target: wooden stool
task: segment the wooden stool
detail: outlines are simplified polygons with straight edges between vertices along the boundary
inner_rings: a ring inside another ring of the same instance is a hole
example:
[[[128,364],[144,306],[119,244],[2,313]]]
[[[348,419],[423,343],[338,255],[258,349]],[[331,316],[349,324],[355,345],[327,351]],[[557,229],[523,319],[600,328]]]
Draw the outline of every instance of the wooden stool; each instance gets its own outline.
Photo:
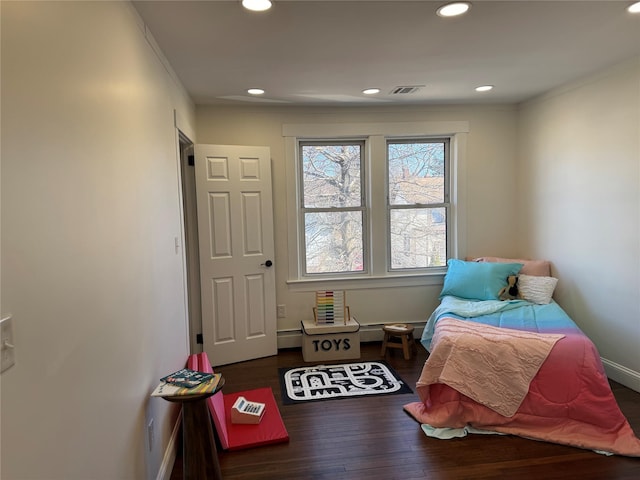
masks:
[[[404,359],[409,360],[416,349],[413,333],[414,327],[406,324],[386,324],[388,325],[383,325],[384,337],[382,345],[381,355],[385,356],[387,348],[392,348],[403,349]]]

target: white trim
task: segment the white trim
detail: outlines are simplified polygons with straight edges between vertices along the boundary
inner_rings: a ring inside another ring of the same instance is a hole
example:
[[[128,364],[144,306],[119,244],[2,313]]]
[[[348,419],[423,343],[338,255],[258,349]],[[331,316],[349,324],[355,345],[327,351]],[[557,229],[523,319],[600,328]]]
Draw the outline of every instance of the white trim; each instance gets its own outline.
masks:
[[[373,212],[386,212],[388,191],[387,187],[386,152],[386,139],[384,135],[372,135],[369,139],[367,156],[368,162],[367,177],[367,203],[370,207],[370,213],[367,217],[368,224],[367,229],[368,235],[368,263],[371,268],[371,277],[391,275],[387,272],[387,267],[389,255],[389,234],[387,230],[388,218],[384,222],[374,221]],[[375,283],[367,282],[362,286],[374,287]],[[384,252],[384,255],[374,255],[374,252]],[[353,287],[346,287],[353,290]]]
[[[630,389],[640,393],[640,373],[601,357],[607,377],[616,382],[621,384]],[[296,330],[278,330],[278,349],[295,348],[300,348],[302,345],[302,334],[301,330]],[[382,341],[382,324],[369,324],[360,326],[360,339],[361,343],[367,342]],[[425,319],[413,321],[404,321],[402,322],[414,325],[414,336],[416,340],[420,340],[425,324]]]
[[[155,480],[170,480],[177,455],[178,441],[182,417],[183,416],[179,415],[173,429],[163,457],[163,460]]]
[[[282,124],[282,137],[311,138],[342,137],[351,136],[372,136],[376,135],[389,136],[416,136],[427,135],[431,136],[450,135],[469,132],[469,121],[444,121],[440,122],[401,122],[379,123],[311,124]]]
[[[339,277],[329,278],[325,277],[317,279],[309,278],[287,280],[290,292],[309,292],[331,288],[345,290],[351,290],[377,288],[407,287],[412,286],[443,285],[443,281],[446,270],[443,266],[442,271],[427,274],[415,275],[395,275],[391,274],[384,276],[371,276],[365,275],[358,277]]]
[[[297,139],[367,137],[367,148],[371,149],[373,145],[380,146],[386,138],[419,136],[436,137],[450,137],[450,175],[451,179],[450,202],[450,213],[455,221],[450,224],[447,234],[451,236],[449,243],[451,249],[450,258],[464,258],[467,252],[466,237],[466,202],[467,194],[466,169],[467,135],[469,131],[469,121],[445,121],[435,122],[347,123],[343,124],[283,124],[282,129],[285,145],[285,160],[288,238],[288,286],[293,291],[311,291],[318,288],[343,288],[347,289],[406,286],[442,283],[442,275],[446,269],[428,274],[417,275],[409,273],[386,272],[386,257],[380,255],[370,260],[372,270],[369,274],[353,275],[349,277],[313,279],[302,275],[300,257],[303,248],[298,216],[299,186],[298,177],[299,173]],[[386,252],[387,234],[379,230],[386,225],[378,223],[378,229],[372,232],[368,241],[372,252]],[[367,174],[370,187],[367,193],[369,205],[374,208],[373,195],[377,200],[380,192],[374,193],[378,180],[370,176],[376,174],[371,164]],[[373,162],[368,151],[368,162]],[[369,217],[369,228],[374,225]],[[378,201],[376,211],[382,208]]]
[[[302,334],[301,329],[293,329],[289,330],[282,330],[278,332],[278,349],[301,348],[302,344]],[[369,324],[360,326],[360,343],[375,342],[382,342],[383,338],[382,324]],[[406,323],[414,326],[414,339],[420,340],[425,323],[425,318],[420,320],[410,321],[403,320],[402,323]]]
[[[301,246],[299,235],[297,206],[299,195],[299,186],[297,181],[299,168],[296,160],[297,156],[296,137],[285,137],[285,164],[287,199],[287,214],[288,256],[288,279],[296,279],[301,277],[300,267],[298,257]]]
[[[450,168],[451,182],[450,201],[451,207],[450,211],[455,221],[448,232],[452,236],[449,244],[452,250],[450,258],[466,258],[467,252],[467,170],[467,132],[461,132],[452,136],[450,143]]]
[[[607,377],[635,391],[640,393],[640,373],[604,358],[601,358]]]

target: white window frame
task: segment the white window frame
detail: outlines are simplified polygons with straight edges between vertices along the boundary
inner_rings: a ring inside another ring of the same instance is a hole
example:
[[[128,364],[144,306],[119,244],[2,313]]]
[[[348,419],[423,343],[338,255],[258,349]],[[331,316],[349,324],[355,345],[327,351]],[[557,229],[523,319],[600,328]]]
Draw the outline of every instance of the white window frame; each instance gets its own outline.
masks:
[[[465,169],[466,145],[469,126],[467,121],[434,122],[349,123],[345,124],[283,124],[282,131],[285,143],[286,183],[287,187],[288,277],[287,282],[291,291],[312,291],[325,288],[344,289],[355,289],[429,285],[441,284],[447,267],[435,268],[431,267],[428,272],[388,271],[388,250],[386,185],[387,167],[386,152],[387,138],[446,137],[450,138],[450,221],[447,232],[450,242],[449,258],[464,258],[466,252]],[[366,195],[367,209],[371,213],[365,225],[369,268],[366,273],[349,274],[308,278],[303,271],[304,226],[300,222],[299,207],[300,190],[299,177],[298,140],[348,139],[365,138],[365,146]]]
[[[316,211],[329,211],[333,212],[346,211],[360,211],[362,220],[363,263],[364,269],[362,272],[345,272],[335,273],[332,275],[343,277],[352,275],[359,276],[368,274],[368,263],[366,260],[369,254],[368,227],[369,224],[368,199],[367,191],[368,187],[366,179],[367,175],[367,165],[368,149],[367,140],[363,138],[343,138],[337,139],[333,138],[326,141],[321,141],[320,144],[348,144],[361,146],[360,157],[360,189],[361,193],[360,198],[361,203],[359,207],[329,208],[306,208],[302,198],[303,194],[302,190],[304,187],[303,173],[298,167],[298,190],[301,194],[297,201],[299,218],[297,224],[302,226],[302,232],[299,238],[303,242],[299,247],[299,265],[301,274],[307,279],[324,279],[331,278],[332,274],[322,273],[305,273],[307,269],[306,260],[306,244],[303,232],[304,232],[305,218],[306,213]],[[317,139],[312,140],[306,139],[296,139],[296,143],[298,150],[298,155],[297,159],[299,167],[301,145],[306,144],[313,144]]]
[[[402,272],[414,272],[419,273],[437,271],[439,267],[403,268],[393,268],[391,233],[391,219],[393,211],[426,209],[441,208],[445,209],[446,248],[447,256],[451,250],[451,240],[449,234],[450,215],[451,205],[449,200],[451,187],[450,172],[450,138],[446,136],[440,137],[424,136],[407,138],[387,137],[385,146],[387,155],[386,162],[386,169],[385,184],[386,188],[387,228],[386,232],[387,236],[387,266],[389,273],[398,274]],[[418,203],[396,204],[390,204],[389,161],[388,155],[390,144],[405,143],[443,143],[445,151],[444,158],[444,167],[446,183],[444,186],[443,200],[436,204],[422,204]]]

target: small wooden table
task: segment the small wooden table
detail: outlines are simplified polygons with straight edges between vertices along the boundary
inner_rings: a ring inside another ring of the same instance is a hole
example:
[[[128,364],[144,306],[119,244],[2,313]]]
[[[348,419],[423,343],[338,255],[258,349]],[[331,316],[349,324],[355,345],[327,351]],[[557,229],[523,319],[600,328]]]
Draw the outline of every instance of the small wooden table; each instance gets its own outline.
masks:
[[[224,378],[221,377],[215,391],[204,394],[184,396],[169,396],[161,397],[168,401],[182,404],[183,440],[183,472],[184,480],[196,480],[205,479],[222,480],[221,472],[218,458],[214,434],[206,399],[221,390],[224,385]]]
[[[381,352],[381,356],[385,356],[387,349],[392,348],[400,349],[403,351],[404,357],[407,360],[411,359],[412,355],[416,350],[415,340],[413,335],[414,327],[406,324],[385,324],[383,328],[384,335]]]

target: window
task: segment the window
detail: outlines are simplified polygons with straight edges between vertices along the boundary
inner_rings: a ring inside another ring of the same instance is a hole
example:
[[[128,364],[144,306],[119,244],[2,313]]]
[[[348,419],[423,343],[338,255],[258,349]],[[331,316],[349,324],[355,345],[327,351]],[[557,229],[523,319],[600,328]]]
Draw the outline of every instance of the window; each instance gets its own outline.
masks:
[[[304,227],[304,272],[311,275],[315,274],[359,272],[363,271],[363,254],[364,250],[363,231],[365,209],[364,192],[362,181],[364,141],[354,141],[306,142],[302,140],[299,144],[300,178],[301,195],[300,222]]]
[[[380,286],[422,285],[441,281],[446,269],[446,259],[464,255],[464,246],[460,241],[465,212],[462,197],[464,177],[462,172],[468,122],[408,122],[384,124],[283,125],[287,158],[288,232],[289,246],[289,286],[302,291],[325,288],[366,288]]]
[[[445,266],[447,258],[447,232],[446,219],[449,208],[448,139],[410,139],[401,141],[387,140],[387,176],[390,261],[390,270],[419,269]]]

